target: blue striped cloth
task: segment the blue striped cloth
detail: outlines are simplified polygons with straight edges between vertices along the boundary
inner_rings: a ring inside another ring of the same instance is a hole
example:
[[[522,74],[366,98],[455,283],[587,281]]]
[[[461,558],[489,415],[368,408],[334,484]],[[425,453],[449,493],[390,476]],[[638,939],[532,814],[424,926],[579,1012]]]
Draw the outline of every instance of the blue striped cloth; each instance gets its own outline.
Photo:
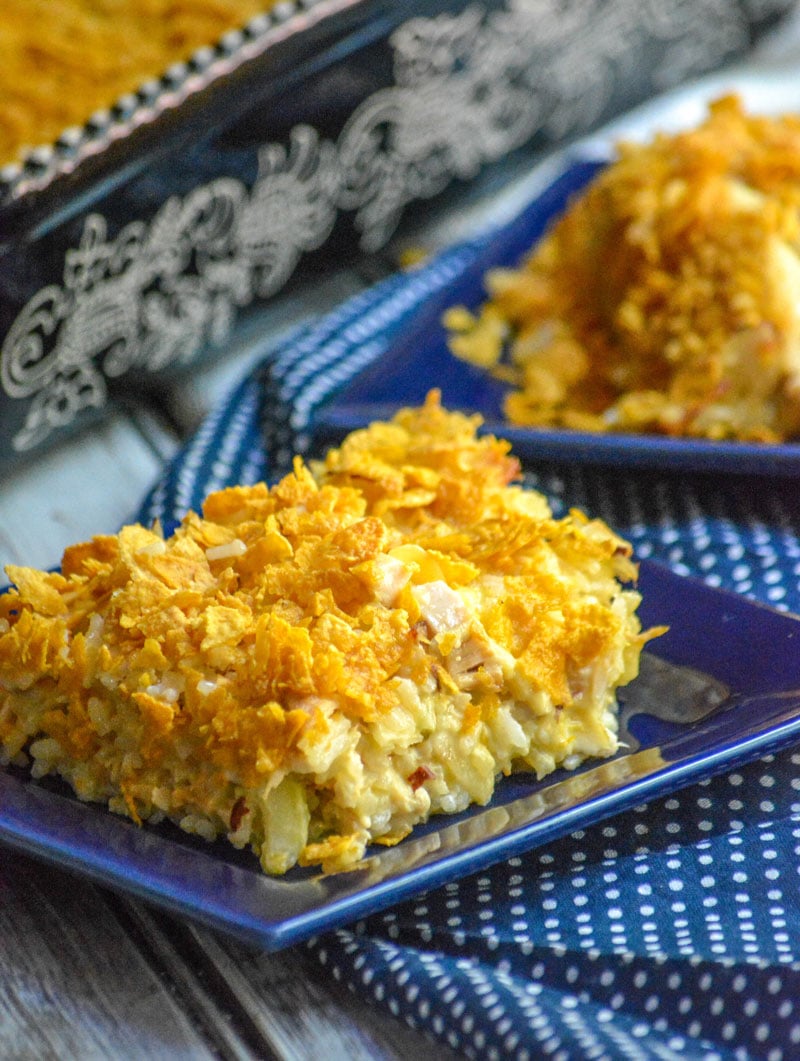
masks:
[[[466,1058],[764,1059],[783,1061],[800,1057],[800,753],[790,749],[597,825],[310,942],[306,953],[314,976],[336,979],[368,1001]],[[397,275],[352,299],[335,312],[298,329],[223,401],[169,466],[142,503],[139,519],[177,520],[214,488],[279,476],[312,445],[315,411],[340,387],[389,348],[393,337],[421,303],[467,269],[483,246],[481,238],[449,250],[416,273]],[[800,492],[787,480],[606,472],[579,467],[539,466],[527,468],[528,481],[548,495],[557,514],[574,505],[605,519],[634,543],[636,553],[781,609],[800,612]]]

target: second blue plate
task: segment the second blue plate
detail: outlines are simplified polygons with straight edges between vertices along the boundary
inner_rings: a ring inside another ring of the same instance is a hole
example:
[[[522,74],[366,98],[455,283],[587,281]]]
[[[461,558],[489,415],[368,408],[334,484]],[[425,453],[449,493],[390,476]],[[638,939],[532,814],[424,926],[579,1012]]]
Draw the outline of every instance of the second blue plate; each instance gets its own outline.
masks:
[[[482,414],[486,430],[511,441],[515,455],[526,461],[580,462],[633,468],[800,477],[800,444],[764,444],[667,438],[649,435],[600,434],[565,430],[519,428],[509,425],[501,415],[506,386],[483,371],[457,359],[448,351],[442,317],[448,307],[462,305],[475,311],[486,298],[484,277],[489,268],[517,265],[543,233],[550,221],[563,211],[569,199],[597,173],[603,162],[572,158],[546,190],[488,240],[476,259],[445,289],[428,298],[392,340],[387,351],[341,390],[315,416],[316,433],[325,442],[335,440],[352,430],[391,416],[398,407],[421,404],[430,388],[440,388],[444,406]]]

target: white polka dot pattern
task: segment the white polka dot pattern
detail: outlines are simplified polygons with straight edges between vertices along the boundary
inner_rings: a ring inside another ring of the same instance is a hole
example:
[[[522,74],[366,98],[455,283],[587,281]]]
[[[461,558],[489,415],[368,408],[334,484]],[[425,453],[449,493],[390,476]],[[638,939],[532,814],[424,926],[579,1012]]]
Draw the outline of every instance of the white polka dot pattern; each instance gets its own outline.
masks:
[[[761,1059],[785,1061],[800,1057],[800,754],[791,749],[705,782],[455,883],[308,944],[309,968],[348,985],[351,990],[464,1057],[481,1058]],[[215,487],[283,474],[294,453],[310,446],[314,411],[332,392],[385,350],[393,332],[431,292],[439,290],[473,260],[479,241],[455,249],[410,277],[395,277],[296,332],[214,412],[152,490],[141,507],[140,519],[176,520]],[[686,476],[549,466],[528,469],[528,482],[548,494],[557,513],[575,505],[604,518],[632,540],[637,554],[784,610],[800,611],[800,492],[783,480]]]
[[[800,850],[800,753],[790,751],[697,785],[674,796],[438,890],[310,945],[316,958],[361,993],[380,982],[380,1001],[397,996],[407,1003],[399,1008],[409,1023],[433,1027],[426,1015],[437,1013],[444,1022],[441,1038],[470,1058],[490,1049],[498,1056],[552,1055],[612,1057],[797,1057],[800,1040],[800,896],[796,885]],[[546,1024],[550,1030],[547,1051],[536,1037]],[[613,1041],[608,1041],[606,1021],[613,1016]],[[481,1030],[482,1047],[474,1041],[473,1028]]]

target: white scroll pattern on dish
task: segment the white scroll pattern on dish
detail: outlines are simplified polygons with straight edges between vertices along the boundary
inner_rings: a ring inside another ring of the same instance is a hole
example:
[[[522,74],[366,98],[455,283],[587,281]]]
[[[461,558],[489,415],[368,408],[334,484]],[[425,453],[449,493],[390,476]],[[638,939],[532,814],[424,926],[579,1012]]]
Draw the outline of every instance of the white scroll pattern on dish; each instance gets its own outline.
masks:
[[[29,401],[24,424],[11,441],[17,451],[29,450],[88,408],[105,404],[108,380],[134,369],[154,371],[192,361],[204,347],[222,344],[242,307],[280,291],[304,254],[324,244],[340,211],[352,211],[365,250],[375,250],[387,242],[409,202],[435,195],[454,179],[467,179],[542,131],[555,138],[587,129],[604,112],[626,63],[632,62],[643,40],[656,38],[662,45],[653,84],[662,86],[711,66],[746,43],[747,11],[722,0],[679,0],[668,6],[657,0],[597,0],[565,7],[557,0],[508,0],[504,8],[490,12],[476,4],[455,15],[410,19],[393,33],[394,84],[371,95],[354,112],[334,144],[305,124],[293,129],[288,147],[269,143],[260,151],[258,176],[250,187],[235,178],[221,178],[166,201],[151,220],[131,222],[114,236],[101,213],[87,216],[79,243],[65,253],[62,282],[45,287],[29,300],[9,330],[0,352],[0,384],[10,398]],[[747,0],[752,14],[760,16],[783,6],[784,0]]]

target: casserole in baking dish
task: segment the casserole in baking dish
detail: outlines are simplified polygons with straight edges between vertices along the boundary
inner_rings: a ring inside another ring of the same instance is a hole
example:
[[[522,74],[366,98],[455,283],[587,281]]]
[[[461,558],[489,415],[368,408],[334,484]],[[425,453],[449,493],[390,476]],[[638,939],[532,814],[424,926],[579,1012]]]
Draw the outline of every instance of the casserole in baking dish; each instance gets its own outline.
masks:
[[[282,1],[243,27],[171,64],[159,78],[150,79],[57,136],[38,145],[0,169],[0,460],[5,466],[101,415],[118,390],[137,391],[156,375],[179,372],[202,358],[223,356],[227,339],[249,309],[281,290],[289,280],[347,247],[369,253],[382,246],[414,203],[456,187],[525,145],[538,149],[586,129],[655,92],[745,51],[757,34],[792,4],[785,0],[769,3],[669,0],[655,10],[626,0],[563,9],[551,0],[418,0],[402,4],[379,0]]]

